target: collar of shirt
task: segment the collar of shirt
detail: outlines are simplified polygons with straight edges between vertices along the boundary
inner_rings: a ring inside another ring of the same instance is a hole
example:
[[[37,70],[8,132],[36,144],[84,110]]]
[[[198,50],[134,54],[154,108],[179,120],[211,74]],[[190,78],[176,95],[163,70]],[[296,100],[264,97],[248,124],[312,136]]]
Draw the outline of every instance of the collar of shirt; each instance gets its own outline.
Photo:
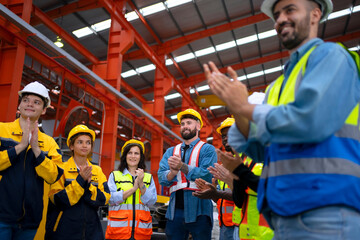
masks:
[[[127,175],[128,174],[132,176],[130,172],[129,172],[127,168],[125,168],[123,172],[123,175]]]
[[[189,150],[190,149],[196,145],[200,140],[200,138],[198,138],[192,142],[187,146],[189,146]],[[181,147],[183,150],[186,144],[183,142],[181,146]]]
[[[290,58],[288,62],[286,63],[284,68],[285,76],[288,77],[288,75],[289,75],[296,64],[304,54],[314,46],[323,43],[323,40],[322,40],[318,38],[315,38],[310,40],[302,46],[296,51],[290,55]]]

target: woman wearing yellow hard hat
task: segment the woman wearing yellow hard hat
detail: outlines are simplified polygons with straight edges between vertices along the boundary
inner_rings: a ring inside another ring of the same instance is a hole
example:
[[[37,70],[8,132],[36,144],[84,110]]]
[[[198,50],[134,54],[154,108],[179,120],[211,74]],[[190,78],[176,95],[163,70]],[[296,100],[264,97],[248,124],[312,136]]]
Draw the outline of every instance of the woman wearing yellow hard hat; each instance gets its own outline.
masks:
[[[152,231],[152,220],[149,207],[155,204],[157,198],[156,187],[152,175],[145,172],[145,167],[144,144],[140,141],[132,139],[124,143],[121,152],[121,160],[118,170],[111,173],[109,177],[109,186],[111,194],[108,220],[108,224],[106,232],[106,239],[151,239]]]
[[[98,207],[107,204],[110,198],[110,194],[106,177],[99,166],[94,165],[89,161],[88,157],[92,150],[95,138],[95,132],[84,125],[76,125],[70,132],[67,139],[67,144],[72,152],[72,156],[67,162],[63,164],[64,173],[60,179],[50,187],[50,197],[46,227],[46,235],[45,239],[53,240],[68,239],[83,239],[84,235],[86,239],[103,240],[104,236],[100,220],[98,214]]]

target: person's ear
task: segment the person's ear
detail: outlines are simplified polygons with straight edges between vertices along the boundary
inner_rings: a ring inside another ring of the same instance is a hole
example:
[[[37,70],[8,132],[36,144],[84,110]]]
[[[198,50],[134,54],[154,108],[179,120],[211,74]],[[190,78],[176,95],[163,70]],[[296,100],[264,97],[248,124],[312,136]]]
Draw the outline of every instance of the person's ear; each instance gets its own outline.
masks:
[[[322,10],[321,12],[320,8],[317,8],[317,7],[313,9],[312,10],[310,13],[310,24],[318,24],[320,21],[322,14]]]

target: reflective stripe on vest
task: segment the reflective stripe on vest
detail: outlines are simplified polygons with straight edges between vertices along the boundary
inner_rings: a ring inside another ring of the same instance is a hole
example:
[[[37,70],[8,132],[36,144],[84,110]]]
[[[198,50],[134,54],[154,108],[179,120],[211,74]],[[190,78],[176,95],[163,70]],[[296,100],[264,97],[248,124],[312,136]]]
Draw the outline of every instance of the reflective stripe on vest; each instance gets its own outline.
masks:
[[[180,171],[179,170],[176,177],[178,182],[174,182],[170,188],[170,193],[181,189],[188,190],[196,190],[198,189],[194,181],[187,181],[186,177],[184,173]],[[195,167],[198,167],[198,163],[199,159],[200,151],[205,142],[201,141],[199,141],[193,148],[193,149],[190,156],[188,165]],[[181,157],[181,145],[183,144],[179,144],[174,147],[173,156],[177,155]]]
[[[252,190],[248,187],[246,190],[246,197],[243,204],[242,211],[242,218],[239,229],[239,233],[240,239],[255,239],[268,240],[272,239],[273,235],[273,231],[269,227],[265,219],[262,214],[260,214],[257,208],[257,194]],[[262,164],[260,163],[252,164],[253,160],[251,158],[247,157],[244,163],[247,167],[252,167],[251,171],[257,176],[260,176],[262,171]]]
[[[360,203],[355,199],[360,199],[360,191],[356,191],[360,183],[360,155],[359,102],[350,113],[341,129],[323,141],[316,143],[290,144],[283,144],[273,143],[265,149],[266,154],[263,172],[258,189],[259,195],[258,207],[262,210],[265,197],[271,209],[276,213],[283,216],[291,216],[312,209],[324,206],[340,204],[352,207],[360,210]],[[294,101],[299,84],[300,85],[306,70],[306,65],[311,52],[316,48],[314,46],[301,58],[292,71],[282,91],[280,91],[285,77],[281,76],[272,84],[267,88],[265,102],[270,105],[277,106],[285,104],[290,104]]]
[[[125,201],[118,205],[109,206],[109,210],[108,225],[106,232],[106,239],[130,239],[132,234],[132,230],[134,229],[134,239],[150,239],[152,234],[152,222],[149,208],[141,202],[141,194],[140,189],[137,189],[135,193],[128,197]],[[122,190],[124,192],[132,188],[134,181],[133,177],[129,174],[124,175],[119,171],[113,171],[114,178],[118,191]],[[147,189],[150,186],[152,177],[150,173],[144,173],[144,177],[143,181]]]
[[[232,213],[232,222],[235,224],[233,225],[239,226],[241,221],[241,208],[239,208],[236,206],[235,205]]]

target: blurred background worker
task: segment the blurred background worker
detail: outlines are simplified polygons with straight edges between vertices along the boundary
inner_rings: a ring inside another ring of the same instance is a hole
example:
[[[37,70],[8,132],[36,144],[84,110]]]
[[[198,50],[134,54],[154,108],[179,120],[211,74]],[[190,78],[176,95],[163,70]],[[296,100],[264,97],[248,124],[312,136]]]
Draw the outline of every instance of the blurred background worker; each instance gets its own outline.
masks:
[[[41,115],[45,114],[47,109],[50,105],[50,99],[48,91],[43,85],[37,82],[32,82],[19,91],[20,101],[18,108],[21,116],[13,122],[5,123],[0,123],[0,169],[1,173],[0,178],[0,240],[7,240],[13,239],[20,240],[28,240],[33,239],[44,213],[46,213],[48,197],[48,185],[43,182],[51,184],[58,180],[63,172],[57,165],[62,163],[62,159],[59,148],[53,138],[41,132],[38,128],[38,121]]]
[[[152,234],[152,219],[149,207],[154,205],[157,200],[157,194],[155,184],[152,175],[146,172],[145,161],[145,151],[144,144],[140,141],[132,139],[124,143],[121,152],[121,161],[118,170],[111,173],[109,177],[109,186],[111,193],[108,222],[106,233],[106,239],[150,239]]]
[[[214,184],[218,186],[217,190],[212,184],[206,184],[207,182],[202,179],[196,179],[196,184],[200,190],[193,193],[193,195],[199,198],[204,199],[210,199],[216,202],[217,206],[218,214],[218,218],[220,230],[219,239],[222,240],[233,239],[234,231],[236,225],[233,221],[233,211],[235,206],[232,200],[232,190],[233,179],[231,174],[228,172],[223,175],[224,181],[217,179],[212,180],[218,182]],[[232,149],[227,142],[227,132],[231,125],[235,122],[234,118],[226,118],[216,130],[220,134],[222,138],[222,143],[226,151],[232,153]]]
[[[160,184],[164,186],[170,187],[170,200],[166,215],[167,220],[166,227],[166,232],[167,238],[171,240],[186,239],[190,233],[194,240],[210,240],[212,227],[213,207],[211,200],[207,199],[199,199],[191,194],[198,189],[194,181],[198,178],[201,178],[208,182],[211,182],[212,177],[207,168],[214,165],[217,160],[215,149],[212,145],[200,141],[199,136],[199,132],[203,125],[201,117],[199,113],[192,109],[188,109],[177,114],[177,117],[180,124],[180,132],[184,142],[168,149],[165,153],[160,163],[158,174]]]
[[[237,151],[245,153],[258,161],[264,161],[264,167],[258,188],[258,207],[274,230],[274,239],[358,239],[360,235],[360,187],[360,177],[358,169],[360,169],[360,142],[359,113],[360,90],[359,71],[353,58],[344,48],[337,44],[323,41],[317,37],[320,22],[325,20],[333,8],[331,0],[265,0],[260,9],[273,20],[279,39],[291,54],[284,68],[284,73],[267,88],[265,104],[258,105],[250,104],[247,99],[248,92],[246,86],[238,81],[233,81],[219,71],[213,63],[203,66],[212,91],[224,101],[235,118],[236,122],[229,130],[229,142]],[[237,73],[228,67],[229,73],[232,79],[237,79]]]
[[[104,235],[98,213],[99,207],[107,204],[110,198],[110,192],[107,183],[106,177],[99,166],[91,164],[89,157],[91,155],[95,139],[95,132],[84,125],[76,125],[69,133],[67,140],[67,144],[72,152],[72,156],[68,161],[63,164],[64,173],[58,181],[50,186],[50,199],[46,225],[46,240],[58,240],[62,239],[73,240],[100,240],[104,239]]]

